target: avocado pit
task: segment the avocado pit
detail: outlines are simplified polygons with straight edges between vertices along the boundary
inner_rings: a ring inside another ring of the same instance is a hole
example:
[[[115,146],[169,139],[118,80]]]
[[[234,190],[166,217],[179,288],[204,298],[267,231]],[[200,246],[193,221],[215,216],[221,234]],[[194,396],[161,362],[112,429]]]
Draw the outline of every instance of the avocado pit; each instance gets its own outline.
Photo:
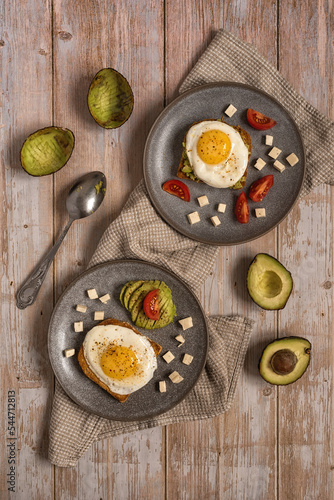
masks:
[[[280,375],[284,375],[289,374],[293,371],[296,365],[297,361],[297,357],[294,352],[288,349],[281,349],[274,354],[271,359],[271,365],[274,372]]]

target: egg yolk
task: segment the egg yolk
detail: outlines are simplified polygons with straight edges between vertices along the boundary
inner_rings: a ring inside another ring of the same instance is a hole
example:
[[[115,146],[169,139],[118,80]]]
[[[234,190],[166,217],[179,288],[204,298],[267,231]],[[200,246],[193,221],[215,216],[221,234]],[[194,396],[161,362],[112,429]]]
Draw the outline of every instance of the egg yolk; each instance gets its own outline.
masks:
[[[231,151],[231,142],[227,134],[219,130],[208,130],[210,131],[203,132],[200,137],[197,144],[197,152],[202,161],[208,164],[213,165],[220,163],[224,161],[228,158]]]
[[[114,379],[119,380],[129,377],[135,374],[137,369],[137,362],[138,362],[136,354],[128,347],[115,345],[111,345],[102,355],[100,363],[103,371],[107,376]]]

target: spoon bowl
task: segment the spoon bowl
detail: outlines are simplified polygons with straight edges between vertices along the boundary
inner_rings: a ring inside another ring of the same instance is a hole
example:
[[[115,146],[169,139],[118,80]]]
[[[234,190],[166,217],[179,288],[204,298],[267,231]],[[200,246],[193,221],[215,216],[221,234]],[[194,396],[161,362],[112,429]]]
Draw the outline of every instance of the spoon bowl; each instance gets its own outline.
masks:
[[[67,196],[66,202],[66,206],[69,216],[69,220],[62,233],[52,248],[32,274],[24,283],[21,287],[16,296],[16,303],[18,308],[23,309],[32,304],[35,300],[55,255],[58,249],[65,237],[70,227],[74,220],[81,219],[93,214],[100,206],[104,198],[106,190],[106,177],[101,171],[94,171],[82,176],[71,188]]]

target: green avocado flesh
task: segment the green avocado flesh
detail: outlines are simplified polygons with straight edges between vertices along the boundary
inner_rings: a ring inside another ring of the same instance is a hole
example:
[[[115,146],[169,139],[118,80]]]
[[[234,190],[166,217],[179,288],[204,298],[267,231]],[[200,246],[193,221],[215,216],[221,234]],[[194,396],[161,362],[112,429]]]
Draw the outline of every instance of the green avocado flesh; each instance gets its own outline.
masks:
[[[88,105],[90,112],[94,119],[101,127],[109,129],[120,127],[130,116],[132,112],[134,103],[134,99],[131,87],[125,78],[118,72],[111,68],[105,68],[98,72],[91,83],[88,94]]]
[[[259,365],[260,374],[268,383],[275,385],[287,385],[293,383],[304,374],[309,364],[310,359],[311,345],[309,341],[300,337],[287,337],[275,341],[269,344],[264,350],[261,357]]]
[[[49,127],[39,130],[29,136],[25,141],[21,150],[21,165],[26,172],[33,176],[42,176],[54,173],[63,167],[69,159],[72,153],[74,145],[74,135],[70,130],[58,127]]]
[[[250,295],[254,302],[264,309],[269,310],[276,310],[284,308],[293,288],[293,281],[290,272],[276,259],[270,255],[261,253],[256,255],[249,268],[247,276],[247,287]]]
[[[170,289],[164,282],[157,280],[149,280],[147,281],[139,280],[137,281],[128,281],[123,287],[120,294],[120,300],[124,307],[130,312],[132,321],[137,327],[147,329],[153,329],[162,328],[172,322],[174,317],[176,314],[176,308],[172,300],[172,294]],[[145,314],[143,308],[143,303],[144,299],[149,292],[156,289],[159,289],[159,320],[154,321],[148,318]]]

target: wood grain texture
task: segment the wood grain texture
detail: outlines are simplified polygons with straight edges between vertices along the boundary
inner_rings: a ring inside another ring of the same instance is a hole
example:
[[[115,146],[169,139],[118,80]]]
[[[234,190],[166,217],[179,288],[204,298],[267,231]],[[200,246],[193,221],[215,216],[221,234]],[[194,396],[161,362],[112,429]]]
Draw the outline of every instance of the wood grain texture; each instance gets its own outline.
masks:
[[[1,348],[0,360],[2,388],[0,431],[4,445],[8,442],[7,417],[7,390],[14,389],[17,395],[17,472],[15,493],[7,492],[8,457],[4,446],[1,454],[0,497],[13,499],[40,498],[54,499],[173,500],[330,500],[333,496],[333,235],[333,188],[320,186],[298,204],[279,228],[251,243],[221,250],[213,271],[201,290],[201,300],[207,314],[242,314],[257,321],[232,407],[227,414],[213,419],[131,433],[94,444],[73,469],[53,468],[46,460],[53,380],[46,347],[46,334],[53,304],[72,279],[85,269],[105,228],[120,212],[128,196],[142,176],[142,156],[147,133],[163,107],[177,96],[179,86],[221,26],[251,43],[278,68],[291,84],[322,112],[334,119],[333,66],[333,4],[325,0],[300,2],[265,0],[154,1],[134,0],[46,0],[13,1],[0,4],[1,120],[1,187],[3,206],[0,214],[1,234]],[[74,223],[34,305],[22,312],[15,308],[15,291],[43,256],[66,223],[65,196],[74,179],[91,170],[103,170],[109,183],[104,203],[93,217]],[[111,65],[129,79],[136,99],[132,118],[118,130],[102,130],[90,116],[86,103],[87,89],[97,70]],[[67,166],[53,176],[38,179],[27,176],[19,166],[19,150],[27,134],[52,123],[70,128],[76,136],[75,150]],[[294,385],[278,389],[265,383],[258,374],[257,365],[263,347],[274,338],[286,335],[303,335],[313,342],[313,357],[306,375]],[[248,297],[244,279],[251,259],[261,251],[277,256],[294,275],[294,292],[285,309],[278,313],[261,311]]]
[[[53,302],[52,273],[47,276],[43,293],[38,297],[34,306],[23,311],[16,309],[15,294],[19,287],[52,244],[52,226],[53,208],[51,202],[53,194],[53,177],[34,178],[27,175],[20,166],[19,155],[21,146],[28,134],[52,123],[52,48],[50,34],[51,11],[49,2],[1,2],[1,39],[0,46],[1,68],[1,191],[2,197],[1,224],[1,343],[2,347],[0,356],[2,397],[1,402],[1,434],[2,440],[0,498],[23,498],[27,493],[32,498],[49,497],[53,489],[52,466],[46,461],[48,416],[53,379],[47,354],[46,335]],[[7,397],[8,389],[16,392],[15,425],[15,464],[8,464],[10,440]],[[9,465],[15,465],[16,488],[14,493],[8,491],[7,476]]]

